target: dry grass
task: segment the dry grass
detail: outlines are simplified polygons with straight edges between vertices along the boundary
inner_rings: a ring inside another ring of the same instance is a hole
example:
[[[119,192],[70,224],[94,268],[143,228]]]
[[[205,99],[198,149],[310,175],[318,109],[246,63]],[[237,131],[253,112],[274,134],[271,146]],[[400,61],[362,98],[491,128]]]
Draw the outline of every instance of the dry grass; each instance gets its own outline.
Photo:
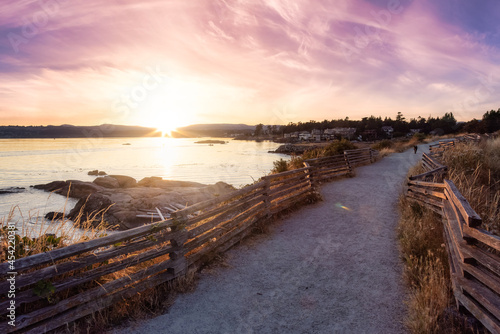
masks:
[[[489,140],[479,145],[473,144],[458,144],[452,149],[446,151],[443,155],[443,163],[449,167],[449,177],[483,220],[482,228],[490,231],[500,236],[500,139],[495,140]]]
[[[411,139],[385,140],[383,140],[372,145],[371,148],[378,150],[381,157],[387,156],[393,153],[401,153],[411,148],[416,145],[429,142],[435,140],[434,138],[414,135]]]
[[[77,219],[74,223],[65,218],[59,220],[53,219],[49,222],[44,219],[35,218],[29,215],[24,215],[18,206],[14,206],[7,217],[0,218],[0,246],[2,250],[0,257],[0,261],[5,261],[8,247],[8,231],[15,227],[16,238],[15,243],[15,257],[16,259],[48,251],[52,249],[100,237],[106,235],[109,227],[103,220],[96,219],[100,212],[96,213],[84,221]]]

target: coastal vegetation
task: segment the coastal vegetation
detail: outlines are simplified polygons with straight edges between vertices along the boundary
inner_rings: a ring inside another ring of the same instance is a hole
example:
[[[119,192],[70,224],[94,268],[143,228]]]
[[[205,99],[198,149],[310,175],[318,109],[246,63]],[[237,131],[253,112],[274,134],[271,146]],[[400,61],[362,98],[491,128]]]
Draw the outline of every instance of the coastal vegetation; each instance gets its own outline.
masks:
[[[272,173],[278,173],[290,170],[298,169],[304,167],[304,160],[326,157],[343,154],[345,150],[357,149],[358,147],[350,141],[346,139],[342,139],[338,141],[334,141],[323,147],[314,148],[310,150],[306,150],[303,154],[297,155],[292,155],[291,160],[287,162],[286,160],[282,159],[278,160],[274,162],[274,168],[272,169]]]

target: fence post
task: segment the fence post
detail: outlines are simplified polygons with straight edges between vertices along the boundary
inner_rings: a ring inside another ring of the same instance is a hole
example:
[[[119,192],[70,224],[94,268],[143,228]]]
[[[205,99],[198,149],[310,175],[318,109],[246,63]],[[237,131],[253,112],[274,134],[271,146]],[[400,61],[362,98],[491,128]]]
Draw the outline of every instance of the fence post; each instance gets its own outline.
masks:
[[[171,232],[175,233],[175,237],[170,240],[171,245],[178,249],[173,252],[169,253],[169,257],[173,260],[172,266],[168,268],[168,271],[175,276],[179,276],[186,273],[187,271],[188,264],[185,256],[186,252],[185,244],[188,239],[188,233],[186,229],[186,225],[188,221],[187,215],[182,211],[172,212],[170,217],[177,223],[172,228]]]
[[[304,163],[303,163],[306,168],[308,168],[306,172],[307,176],[307,177],[309,180],[310,185],[311,189],[314,189],[316,185],[315,186],[315,181],[313,168],[308,162],[304,161]]]
[[[265,181],[264,186],[264,191],[263,195],[264,199],[265,211],[266,216],[268,219],[271,215],[271,210],[270,185],[270,179],[267,177],[265,177],[264,180]]]
[[[344,157],[346,162],[347,168],[348,166],[349,174],[353,173],[352,172],[352,166],[349,160],[348,152],[344,151]]]

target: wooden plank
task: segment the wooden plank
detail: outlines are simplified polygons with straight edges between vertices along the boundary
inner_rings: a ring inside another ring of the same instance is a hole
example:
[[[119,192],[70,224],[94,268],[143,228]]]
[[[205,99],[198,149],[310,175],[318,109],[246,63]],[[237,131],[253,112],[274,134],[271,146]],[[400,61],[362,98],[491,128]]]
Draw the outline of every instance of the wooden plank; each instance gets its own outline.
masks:
[[[247,202],[257,199],[264,200],[263,196],[266,190],[263,189],[258,191],[250,193],[236,200],[219,204],[220,206],[205,212],[197,216],[190,218],[186,221],[186,225],[188,228],[200,222],[211,218],[223,213],[232,212],[238,210],[241,206],[245,206]]]
[[[498,322],[500,319],[500,297],[490,290],[481,284],[471,280],[460,277],[459,276],[458,281],[464,291],[465,291],[472,297],[483,307],[495,317]]]
[[[469,227],[476,227],[482,224],[482,220],[477,213],[473,210],[468,202],[458,190],[452,181],[448,180],[444,180],[445,185],[448,190],[452,196],[450,198],[461,212],[466,222]]]
[[[78,294],[58,302],[57,304],[42,308],[26,314],[17,316],[15,330],[19,330],[51,317],[53,317],[66,310],[86,303],[90,301],[96,301],[101,297],[111,292],[149,276],[168,269],[168,264],[173,261],[168,260],[148,267],[140,271],[114,280]],[[4,326],[8,326],[5,322],[0,325],[0,332],[7,332]],[[94,308],[92,312],[97,311]]]
[[[292,194],[287,198],[278,200],[273,203],[274,206],[277,206],[284,202],[288,200],[293,200],[294,198],[299,196],[305,193],[307,193],[311,191],[311,190],[309,187],[298,192],[296,192]]]
[[[439,199],[434,199],[428,196],[425,196],[419,193],[414,193],[410,191],[406,194],[406,195],[411,198],[413,198],[419,200],[428,205],[431,205],[438,208],[442,208],[443,206],[443,201],[442,201]]]
[[[350,150],[346,150],[343,152],[349,154],[352,153],[365,151],[369,151],[371,149],[369,148],[362,148],[360,149],[354,149]]]
[[[469,256],[479,263],[498,276],[500,276],[500,261],[499,257],[493,254],[483,250],[477,247],[469,246],[467,251],[470,255]]]
[[[463,236],[457,220],[451,207],[449,203],[445,201],[443,210],[445,217],[446,226],[448,227],[448,231],[454,244],[455,243],[458,254],[457,254],[461,262],[466,262],[470,263],[473,259],[473,256],[470,255],[470,246],[463,240]]]
[[[445,188],[445,187],[444,183],[440,183],[428,182],[424,181],[410,180],[409,182],[408,180],[408,185],[415,185],[427,187],[440,188]]]
[[[303,182],[289,186],[290,187],[286,186],[282,188],[278,191],[270,193],[270,200],[272,201],[276,199],[284,197],[291,193],[292,193],[300,189],[310,189],[310,185],[308,181],[307,180],[303,181]]]
[[[101,277],[128,267],[137,265],[141,263],[170,253],[179,251],[181,247],[174,247],[171,245],[155,248],[114,262],[92,269],[71,277],[61,282],[53,282],[54,290],[58,292],[73,288]],[[35,295],[34,295],[31,289],[16,293],[16,305],[20,305],[35,301],[41,298]],[[8,306],[8,301],[2,303],[2,308],[0,314],[6,313],[4,310],[3,306]],[[43,278],[47,280],[51,278]]]
[[[464,264],[459,262],[459,256],[457,248],[456,250],[456,245],[453,240],[447,223],[446,222],[446,217],[443,217],[443,231],[445,239],[445,245],[448,253],[448,257],[450,268],[450,272],[452,275],[455,274],[463,275],[462,267]],[[449,277],[455,279],[453,276]],[[456,280],[453,282],[456,283]]]
[[[33,284],[43,279],[49,280],[50,279],[71,271],[77,270],[94,264],[99,263],[124,254],[130,253],[153,246],[154,242],[147,240],[140,240],[127,245],[124,245],[110,249],[94,254],[87,255],[70,261],[52,265],[29,273],[16,276],[16,289],[19,290],[28,285]],[[0,291],[8,291],[9,282],[2,282],[0,285]]]
[[[194,204],[182,210],[177,211],[171,214],[172,216],[179,217],[194,213],[194,212],[229,201],[232,199],[242,196],[264,186],[266,180],[262,180],[262,181],[233,192],[226,195],[220,196],[216,198]],[[280,174],[275,174],[275,176]]]
[[[26,334],[36,334],[49,331],[90,314],[103,309],[115,303],[131,297],[142,291],[146,290],[173,279],[181,275],[181,272],[177,272],[164,271],[147,279],[121,290],[116,291],[116,290],[107,295],[88,302],[75,308],[69,310],[39,324],[39,326],[29,330]]]
[[[462,264],[463,270],[486,286],[493,291],[499,295],[500,295],[500,279],[499,277],[477,267],[473,265],[464,263]]]
[[[493,234],[485,230],[471,227],[470,227],[466,225],[464,226],[463,227],[464,233],[473,238],[474,238],[490,247],[494,248],[495,250],[500,251],[500,237]]]
[[[173,226],[173,221],[171,220],[170,220],[142,226],[132,229],[115,233],[104,237],[74,244],[64,247],[18,259],[16,261],[16,271],[19,272],[30,268],[33,266],[54,262],[61,259],[77,255],[103,247],[134,238],[141,237],[151,233],[151,230],[159,231]],[[8,270],[9,263],[2,263],[0,266],[0,272],[3,276]]]
[[[496,318],[491,317],[482,310],[481,307],[462,293],[458,291],[455,291],[455,296],[464,307],[477,319],[492,333],[500,333],[500,323]]]
[[[192,229],[188,231],[188,236],[191,240],[191,238],[195,238],[200,235],[220,224],[228,220],[235,218],[240,214],[247,211],[249,209],[260,203],[263,203],[263,196],[258,198],[250,200],[244,203],[240,203],[238,207],[230,211],[231,216],[225,214],[215,217],[211,220]]]
[[[309,164],[318,162],[319,161],[328,161],[330,159],[344,159],[344,155],[342,153],[341,155],[337,155],[326,157],[317,158],[309,159],[305,160],[305,162],[309,163]]]
[[[423,160],[427,160],[430,164],[432,164],[437,167],[435,168],[446,167],[443,165],[438,161],[426,153],[424,153],[423,156]]]
[[[185,247],[188,251],[192,250],[200,246],[214,238],[217,238],[228,231],[231,227],[240,223],[257,212],[261,212],[264,208],[264,204],[262,202],[250,210],[230,219],[228,219],[220,223],[211,230],[202,234],[198,234],[192,239],[185,243]]]
[[[230,246],[232,240],[232,245],[241,240],[240,233],[251,233],[251,228],[260,218],[261,220],[265,213],[257,213],[255,216],[251,217],[245,222],[237,226],[227,233],[219,238],[215,243],[210,243],[201,249],[194,253],[188,255],[187,261],[190,266],[195,265],[199,265],[200,260],[206,255],[214,251],[220,247],[226,248]]]
[[[427,188],[423,188],[419,186],[410,186],[408,190],[413,192],[417,192],[426,195],[431,195],[438,198],[445,199],[446,199],[446,197],[444,193],[442,192],[431,190]]]
[[[277,188],[285,186],[289,184],[298,183],[302,181],[307,179],[308,175],[309,174],[302,173],[301,174],[294,176],[284,180],[279,180],[279,182],[276,182],[270,183],[270,189],[273,190],[277,189]]]
[[[303,168],[297,169],[280,173],[276,174],[272,174],[265,177],[271,180],[281,177],[286,176],[293,174],[297,174],[303,172],[304,172],[309,168],[305,167]]]
[[[446,171],[447,167],[441,167],[443,168],[438,168],[434,170],[416,175],[414,176],[410,176],[409,179],[412,180],[416,180],[429,176],[434,176],[439,173]]]
[[[350,172],[349,170],[344,170],[346,171],[342,171],[333,173],[328,173],[318,177],[318,181],[321,181],[330,180],[333,178],[334,178],[338,177],[343,176],[351,173]]]
[[[325,178],[329,178],[334,177],[340,175],[344,175],[350,173],[350,172],[349,168],[344,168],[340,169],[335,169],[319,171],[316,175],[316,177],[320,179]]]
[[[448,200],[445,201],[449,204],[452,209],[454,213],[454,216],[457,220],[459,224],[458,224],[461,230],[464,239],[467,239],[467,237],[463,232],[463,227],[467,225],[460,211],[453,202],[454,201]],[[445,187],[444,192],[448,199],[450,196],[448,189],[447,190]]]

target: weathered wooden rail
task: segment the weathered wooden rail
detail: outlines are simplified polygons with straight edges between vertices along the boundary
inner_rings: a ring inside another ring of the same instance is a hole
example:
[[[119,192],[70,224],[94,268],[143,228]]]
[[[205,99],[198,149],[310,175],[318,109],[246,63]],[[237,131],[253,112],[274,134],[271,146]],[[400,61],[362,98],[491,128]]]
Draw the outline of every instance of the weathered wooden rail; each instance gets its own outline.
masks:
[[[376,153],[370,149],[347,151],[342,155],[310,160],[306,162],[306,167],[264,177],[258,182],[221,197],[192,205],[184,209],[173,212],[168,219],[96,239],[67,246],[16,260],[14,269],[9,269],[9,263],[0,263],[0,292],[0,333],[42,333],[58,328],[161,284],[186,274],[188,268],[197,268],[216,254],[227,250],[248,235],[258,222],[265,223],[268,218],[303,202],[314,191],[317,183],[352,172],[355,166],[372,162]],[[7,280],[15,270],[15,298],[6,298],[12,283]],[[9,325],[9,307],[11,300],[15,301],[15,326]]]
[[[500,333],[500,237],[496,236],[481,228],[481,219],[451,181],[444,179],[443,166],[431,156],[424,155],[424,168],[429,171],[422,174],[411,177],[408,183],[407,196],[421,203],[442,216],[444,232],[445,243],[449,258],[451,279],[454,296],[458,306],[466,309],[484,325],[491,333]],[[454,146],[450,144],[445,144],[448,148]],[[432,179],[431,183],[425,179]]]

